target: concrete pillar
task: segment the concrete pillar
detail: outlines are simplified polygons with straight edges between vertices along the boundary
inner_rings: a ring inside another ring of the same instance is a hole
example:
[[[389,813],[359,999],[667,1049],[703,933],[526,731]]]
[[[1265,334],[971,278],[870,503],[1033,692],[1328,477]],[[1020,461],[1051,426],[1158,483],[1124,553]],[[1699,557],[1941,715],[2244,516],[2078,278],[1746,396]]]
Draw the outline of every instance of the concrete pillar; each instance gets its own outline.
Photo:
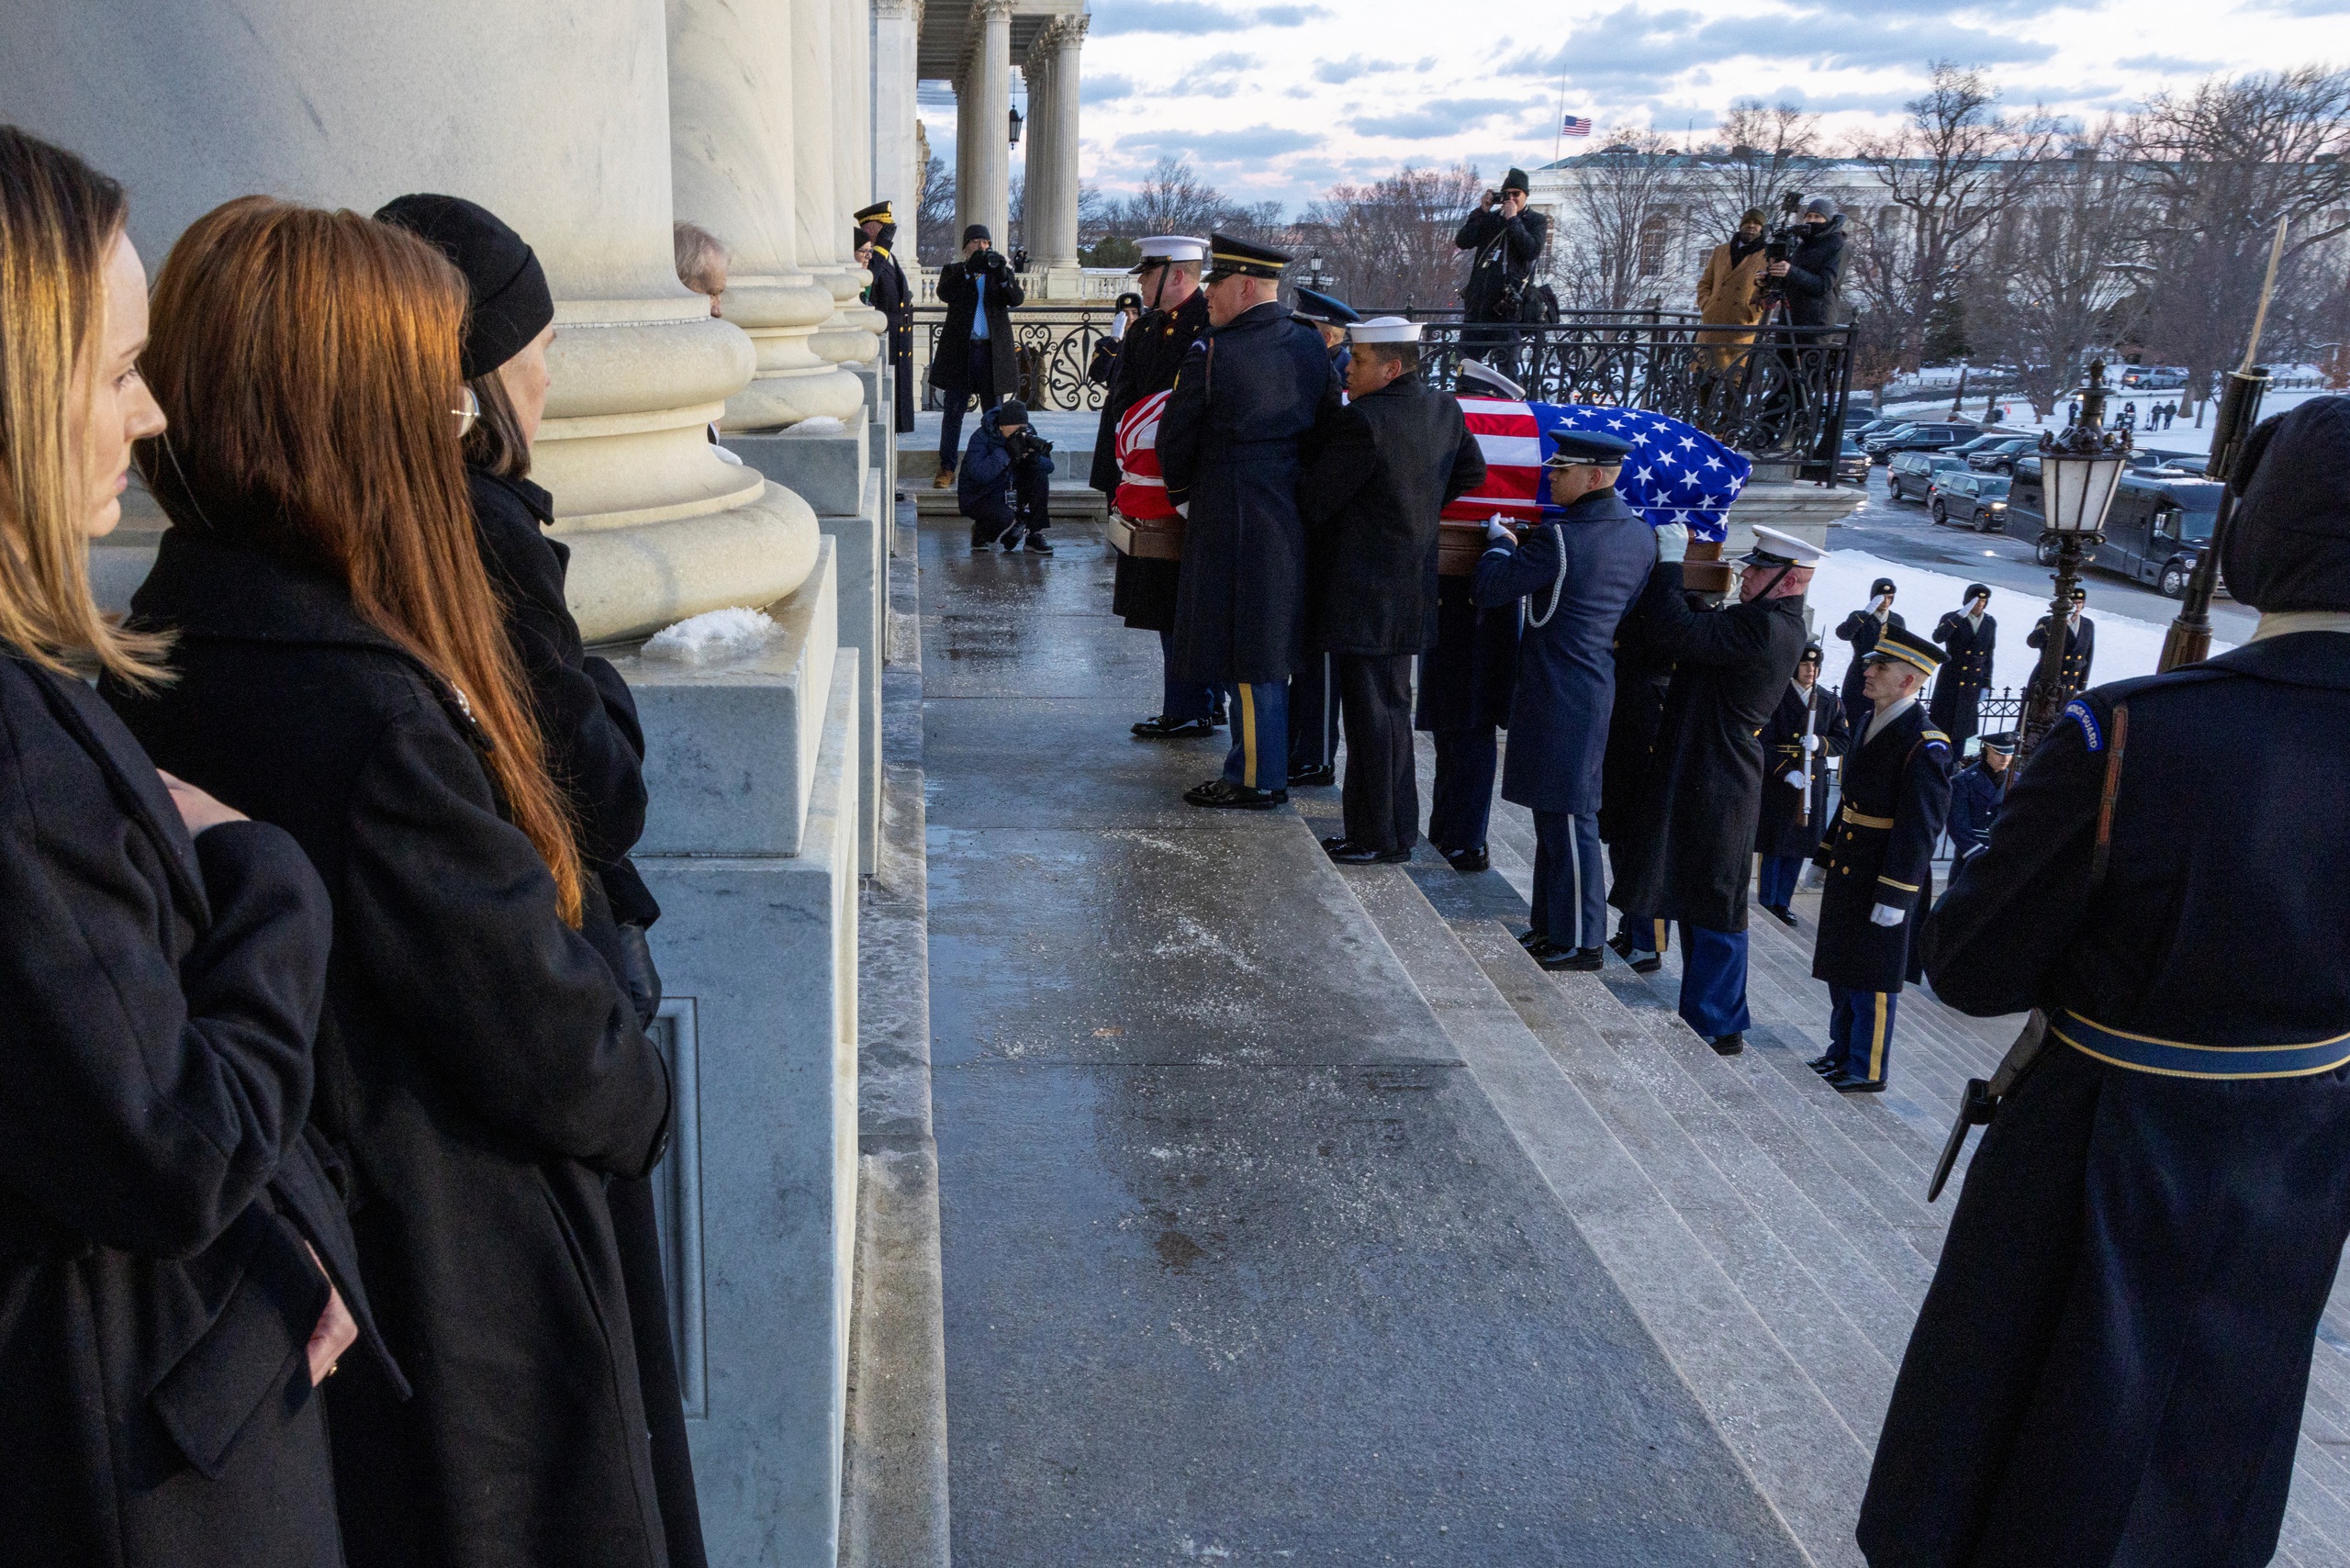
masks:
[[[1011,87],[1010,20],[1014,0],[976,0],[971,12],[974,46],[969,72],[970,93],[958,102],[958,145],[968,140],[972,194],[964,201],[968,221],[987,225],[998,249],[1008,249]]]
[[[880,335],[888,326],[884,315],[861,302],[859,296],[869,282],[869,272],[855,267],[852,213],[875,198],[875,187],[870,84],[872,18],[868,0],[835,0],[834,105],[835,119],[836,192],[844,256],[851,263],[845,293],[836,296],[836,303],[848,322],[875,337],[874,353],[855,355],[858,362],[869,362],[878,355]]]
[[[676,216],[702,224],[728,244],[733,259],[723,306],[727,319],[750,336],[758,360],[751,385],[728,399],[723,424],[730,431],[780,428],[816,415],[853,419],[862,395],[858,381],[810,347],[811,336],[834,313],[834,295],[797,265],[790,10],[785,6],[740,6],[719,0],[667,0],[672,164]]]
[[[878,337],[850,320],[840,308],[844,298],[853,305],[865,281],[855,270],[848,241],[849,214],[864,202],[843,200],[841,162],[836,150],[839,50],[836,46],[838,0],[790,0],[795,186],[795,252],[801,268],[830,293],[834,308],[810,342],[814,353],[834,364],[864,362],[878,353]]]
[[[921,22],[922,0],[874,0],[875,28],[872,81],[875,152],[875,199],[890,199],[900,229],[893,251],[910,273],[916,266],[918,214],[922,182],[916,118],[917,45]]]
[[[1029,50],[1022,64],[1022,79],[1025,88],[1026,110],[1023,148],[1023,188],[1020,243],[1031,253],[1032,264],[1042,265],[1044,256],[1042,215],[1052,207],[1051,183],[1056,165],[1051,146],[1053,83],[1049,50],[1044,48],[1040,44]]]
[[[1029,243],[1037,266],[1047,270],[1077,267],[1078,208],[1080,176],[1080,57],[1090,17],[1083,14],[1060,17],[1046,29],[1041,45],[1051,87],[1047,110],[1035,114],[1037,120],[1050,119],[1049,134],[1044,144],[1050,153],[1049,204],[1040,215],[1032,204],[1032,224],[1035,237]]]
[[[478,200],[512,224],[538,251],[557,302],[553,393],[534,455],[534,476],[552,491],[571,558],[573,610],[590,640],[637,634],[703,609],[776,601],[798,588],[816,562],[816,519],[797,496],[712,454],[702,429],[751,378],[756,359],[750,341],[676,281],[671,248],[672,180],[665,14],[656,0],[574,0],[558,7],[564,49],[547,48],[550,8],[543,0],[415,0],[393,8],[357,0],[81,0],[76,5],[0,6],[0,102],[8,118],[80,151],[130,187],[132,235],[153,267],[190,220],[229,198],[254,191],[366,211],[404,192],[440,191]]]
[[[955,231],[948,248],[950,260],[958,253],[963,233],[977,219],[972,203],[973,188],[971,152],[974,143],[970,129],[976,111],[972,70],[968,57],[958,68],[958,73],[952,84],[956,98],[955,165],[956,187]]]

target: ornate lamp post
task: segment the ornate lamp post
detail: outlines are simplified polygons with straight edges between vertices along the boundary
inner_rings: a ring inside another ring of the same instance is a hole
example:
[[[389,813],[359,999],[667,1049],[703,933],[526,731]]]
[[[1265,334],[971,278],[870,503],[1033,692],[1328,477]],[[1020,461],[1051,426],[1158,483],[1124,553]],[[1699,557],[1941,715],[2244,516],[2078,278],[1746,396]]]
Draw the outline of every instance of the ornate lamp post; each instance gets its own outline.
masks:
[[[2040,445],[2044,524],[2043,543],[2053,538],[2057,547],[2054,595],[2051,601],[2049,629],[2037,670],[2028,689],[2019,761],[2023,759],[2053,725],[2068,698],[2062,676],[2068,622],[2085,548],[2103,542],[2101,531],[2132,447],[2129,431],[2103,428],[2103,411],[2107,395],[2102,361],[2091,363],[2077,420],[2060,435],[2042,434]]]
[[[1303,267],[1293,281],[1299,286],[1326,292],[1337,280],[1325,270],[1323,258],[1317,250],[1310,252]]]

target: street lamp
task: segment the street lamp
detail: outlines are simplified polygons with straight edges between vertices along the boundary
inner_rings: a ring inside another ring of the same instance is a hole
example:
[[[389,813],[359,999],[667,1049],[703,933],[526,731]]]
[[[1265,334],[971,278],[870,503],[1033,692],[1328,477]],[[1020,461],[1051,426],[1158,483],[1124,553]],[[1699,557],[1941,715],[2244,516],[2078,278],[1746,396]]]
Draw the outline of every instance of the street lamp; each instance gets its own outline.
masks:
[[[2062,678],[2067,627],[2085,549],[2102,543],[2101,531],[2130,454],[2130,432],[2104,428],[2105,369],[2102,360],[2090,363],[2087,384],[2079,390],[2080,416],[2060,435],[2042,434],[2039,452],[2043,501],[2043,546],[2053,540],[2057,549],[2054,593],[2050,608],[2049,629],[2037,670],[2029,688],[2020,750],[2025,756],[2053,726],[2069,697]]]
[[[1294,281],[1300,286],[1326,292],[1337,279],[1325,271],[1323,259],[1317,249],[1310,253],[1300,274]]]
[[[1009,116],[1009,136],[1011,147],[1016,149],[1019,145],[1023,122],[1023,118],[1016,106],[1011,110]]]

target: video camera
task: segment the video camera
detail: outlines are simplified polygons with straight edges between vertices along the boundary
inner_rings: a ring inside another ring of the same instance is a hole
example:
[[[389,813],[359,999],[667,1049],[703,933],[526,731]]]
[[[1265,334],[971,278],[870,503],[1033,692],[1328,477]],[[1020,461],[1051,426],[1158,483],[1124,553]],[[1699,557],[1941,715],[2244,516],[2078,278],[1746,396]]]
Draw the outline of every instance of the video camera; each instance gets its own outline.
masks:
[[[1766,308],[1785,299],[1785,278],[1770,274],[1769,267],[1774,263],[1787,261],[1803,238],[1801,213],[1804,198],[1801,191],[1790,190],[1783,194],[1779,201],[1781,223],[1767,234],[1764,245],[1765,268],[1757,291],[1756,299]]]

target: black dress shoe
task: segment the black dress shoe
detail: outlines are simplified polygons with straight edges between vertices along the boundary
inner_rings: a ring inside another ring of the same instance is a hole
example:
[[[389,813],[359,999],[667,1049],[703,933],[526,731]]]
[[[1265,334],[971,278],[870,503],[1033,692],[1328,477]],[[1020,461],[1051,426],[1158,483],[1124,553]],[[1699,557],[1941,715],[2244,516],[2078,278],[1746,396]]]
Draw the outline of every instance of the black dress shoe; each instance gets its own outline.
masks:
[[[1214,725],[1204,719],[1176,719],[1161,713],[1132,725],[1131,733],[1138,738],[1154,739],[1195,738],[1211,735],[1214,733]]]
[[[1830,1073],[1835,1067],[1835,1060],[1831,1056],[1824,1055],[1818,1058],[1807,1059],[1804,1065],[1811,1070],[1824,1075]]]
[[[1286,781],[1290,787],[1328,787],[1336,782],[1335,766],[1326,765],[1290,771]]]
[[[1321,837],[1319,841],[1322,847],[1327,852],[1334,853],[1350,846],[1351,841],[1342,834]]]
[[[1041,532],[1032,532],[1027,536],[1024,547],[1027,553],[1050,556],[1056,554],[1055,548]]]
[[[1765,905],[1765,909],[1785,924],[1792,928],[1798,925],[1798,920],[1788,908],[1781,906],[1771,906]]]
[[[1516,939],[1521,946],[1530,950],[1539,946],[1549,946],[1548,937],[1529,928],[1517,935]]]
[[[1552,945],[1547,951],[1537,955],[1537,961],[1544,970],[1551,972],[1598,972],[1604,966],[1604,951],[1601,947],[1572,948]]]
[[[1741,1054],[1744,1048],[1742,1034],[1735,1032],[1708,1039],[1707,1043],[1717,1055],[1726,1057]]]
[[[1185,792],[1184,800],[1192,805],[1214,809],[1267,810],[1287,802],[1287,790],[1268,790],[1233,784],[1218,777]]]
[[[1397,864],[1407,862],[1411,857],[1410,849],[1382,849],[1371,846],[1349,844],[1344,847],[1328,851],[1333,863],[1347,865]]]
[[[1853,1076],[1848,1073],[1829,1080],[1830,1087],[1842,1093],[1881,1093],[1888,1087],[1885,1080],[1870,1080]]]
[[[1646,975],[1658,972],[1662,967],[1662,954],[1650,954],[1643,957],[1628,959],[1629,966],[1635,973]]]
[[[1442,852],[1449,864],[1458,872],[1464,874],[1474,874],[1489,869],[1490,860],[1487,846],[1480,846],[1473,848],[1458,850],[1447,850]]]
[[[1628,961],[1633,949],[1628,936],[1620,932],[1608,937],[1606,945],[1621,958]]]
[[[1213,709],[1208,721],[1212,727],[1225,727],[1229,722],[1227,707],[1219,701]]]

